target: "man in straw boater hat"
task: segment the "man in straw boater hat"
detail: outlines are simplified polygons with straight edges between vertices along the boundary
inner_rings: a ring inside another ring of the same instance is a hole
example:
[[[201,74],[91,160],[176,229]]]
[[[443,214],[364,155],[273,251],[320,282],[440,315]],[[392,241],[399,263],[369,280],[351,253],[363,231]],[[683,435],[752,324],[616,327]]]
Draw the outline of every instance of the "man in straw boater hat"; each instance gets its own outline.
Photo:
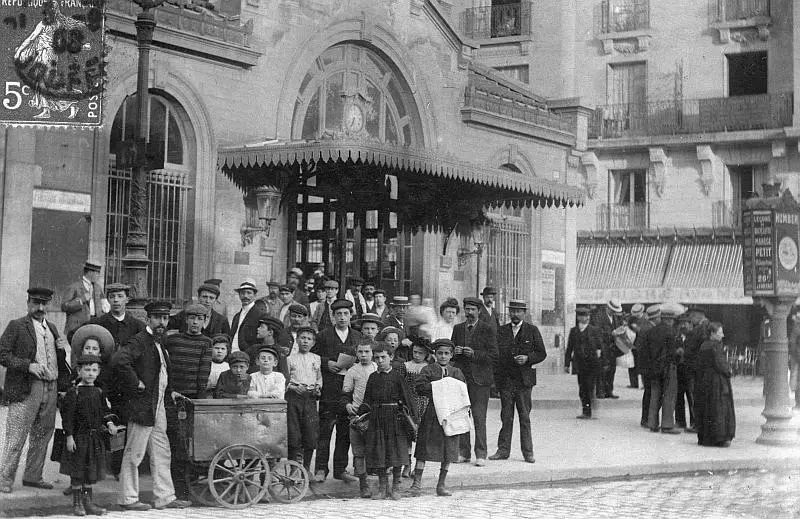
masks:
[[[569,373],[571,365],[573,374],[577,375],[582,412],[577,418],[582,419],[592,419],[595,397],[595,381],[600,371],[600,359],[602,352],[602,344],[598,330],[590,322],[591,310],[585,306],[578,306],[576,310],[577,325],[570,330],[565,355],[565,371]]]
[[[234,316],[231,325],[231,333],[232,337],[231,346],[231,351],[249,351],[250,347],[257,343],[257,331],[260,319],[266,316],[266,312],[263,304],[257,304],[256,295],[258,291],[256,287],[253,279],[248,278],[243,281],[238,288],[234,289],[237,293],[241,304],[241,308]]]
[[[498,328],[498,355],[495,372],[495,384],[500,394],[502,426],[498,436],[496,453],[488,458],[492,460],[509,459],[514,423],[514,408],[519,416],[521,449],[525,462],[535,463],[530,420],[532,386],[536,386],[536,371],[533,366],[543,361],[547,356],[542,337],[537,327],[523,320],[527,309],[527,304],[523,301],[513,300],[507,303],[511,322]]]
[[[677,344],[674,327],[675,319],[684,312],[684,308],[676,303],[665,303],[660,305],[661,319],[647,334],[644,341],[644,351],[639,353],[645,357],[645,364],[650,382],[651,391],[648,416],[648,426],[651,431],[669,434],[679,434],[680,430],[675,428],[674,413],[677,395],[677,380],[676,363]],[[661,420],[659,420],[659,411],[661,411]]]
[[[603,354],[601,360],[601,371],[597,384],[598,398],[608,398],[615,399],[620,398],[613,392],[616,369],[616,358],[622,353],[616,346],[613,331],[623,324],[622,317],[622,305],[618,299],[612,298],[594,314],[591,322],[599,331],[603,347]]]
[[[494,382],[494,365],[498,356],[496,332],[488,323],[479,320],[479,311],[483,304],[477,297],[467,297],[462,300],[466,321],[454,326],[452,340],[455,345],[453,364],[461,370],[465,377],[471,404],[475,433],[476,466],[485,466],[487,457],[486,418],[491,387]],[[466,462],[470,461],[472,446],[469,432],[461,434],[459,462]]]
[[[59,370],[59,364],[64,365],[66,342],[59,335],[54,325],[45,319],[47,303],[52,299],[53,291],[46,288],[32,287],[27,290],[27,315],[9,322],[0,340],[0,365],[7,368],[2,404],[8,406],[5,436],[5,447],[0,465],[0,493],[11,493],[22,451],[27,439],[29,446],[22,486],[52,490],[53,485],[43,480],[42,475],[48,444],[54,432]]]

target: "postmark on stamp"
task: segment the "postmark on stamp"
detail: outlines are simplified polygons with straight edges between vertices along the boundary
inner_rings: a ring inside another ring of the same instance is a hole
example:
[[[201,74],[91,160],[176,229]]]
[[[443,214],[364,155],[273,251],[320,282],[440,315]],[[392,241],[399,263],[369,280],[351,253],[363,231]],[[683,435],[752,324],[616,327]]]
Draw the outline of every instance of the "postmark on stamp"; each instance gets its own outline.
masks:
[[[0,48],[2,63],[0,82],[0,123],[70,126],[94,126],[102,124],[102,94],[105,79],[104,0],[0,0],[0,17],[2,25],[0,32]]]

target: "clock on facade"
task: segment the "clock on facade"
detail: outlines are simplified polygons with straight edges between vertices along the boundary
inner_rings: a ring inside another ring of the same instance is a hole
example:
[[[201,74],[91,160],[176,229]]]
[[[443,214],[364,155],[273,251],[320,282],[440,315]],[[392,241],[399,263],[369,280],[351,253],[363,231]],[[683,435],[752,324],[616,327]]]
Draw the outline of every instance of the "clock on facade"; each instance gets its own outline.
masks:
[[[362,130],[364,126],[364,116],[362,108],[355,104],[350,104],[345,107],[345,114],[344,122],[345,130],[350,133],[356,133]]]

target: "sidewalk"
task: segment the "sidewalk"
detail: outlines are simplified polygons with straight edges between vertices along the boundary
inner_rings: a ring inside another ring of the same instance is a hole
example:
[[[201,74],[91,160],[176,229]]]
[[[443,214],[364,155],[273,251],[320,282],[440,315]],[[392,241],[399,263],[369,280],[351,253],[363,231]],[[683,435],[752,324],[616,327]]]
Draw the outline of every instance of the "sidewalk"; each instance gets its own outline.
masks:
[[[484,468],[468,464],[451,465],[448,481],[452,488],[516,484],[546,484],[597,479],[645,476],[658,474],[749,469],[783,470],[800,468],[800,447],[772,447],[755,444],[763,419],[760,413],[763,409],[762,379],[744,377],[732,379],[737,417],[737,435],[730,448],[699,447],[695,434],[666,435],[652,432],[639,426],[642,389],[626,389],[627,374],[618,373],[616,390],[620,400],[599,400],[596,420],[575,420],[581,409],[577,397],[577,383],[574,376],[563,374],[540,374],[538,386],[533,389],[534,408],[531,414],[536,463],[528,464],[522,461],[516,427],[510,460],[490,462]],[[0,496],[0,515],[28,515],[24,511],[54,506],[67,507],[68,501],[60,493],[69,480],[59,473],[56,463],[47,463],[44,478],[56,482],[57,490],[39,491],[15,485],[13,494]],[[342,497],[355,495],[358,487],[329,479],[323,484],[315,485],[314,494]],[[487,418],[489,454],[494,453],[499,427],[499,401],[493,401]],[[102,504],[115,503],[117,483],[111,478],[95,486],[95,494]],[[425,470],[423,485],[427,490],[434,487],[439,465],[431,462]],[[5,425],[5,413],[0,410],[0,439]],[[142,489],[150,489],[150,477],[142,477]]]

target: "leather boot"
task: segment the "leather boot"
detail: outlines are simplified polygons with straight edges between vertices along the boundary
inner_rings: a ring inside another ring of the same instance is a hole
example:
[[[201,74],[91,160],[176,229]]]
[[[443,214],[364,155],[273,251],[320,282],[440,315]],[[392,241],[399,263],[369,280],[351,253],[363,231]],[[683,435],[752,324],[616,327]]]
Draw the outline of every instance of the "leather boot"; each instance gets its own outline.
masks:
[[[413,482],[410,488],[405,493],[411,497],[418,497],[421,493],[421,480],[423,473],[423,469],[415,469],[413,475]]]
[[[372,499],[377,500],[381,500],[386,499],[387,493],[388,475],[383,470],[379,475],[379,486],[377,494],[372,495]]]
[[[361,474],[357,477],[359,478],[360,496],[362,498],[370,498],[372,494],[371,493],[366,474]]]
[[[401,499],[400,489],[401,481],[401,477],[402,471],[400,467],[394,467],[392,470],[392,484],[387,489],[387,495],[390,499],[397,500]]]
[[[72,509],[73,515],[81,517],[85,516],[86,512],[83,505],[82,497],[82,493],[80,489],[73,489],[72,495],[73,499],[73,505]]]
[[[104,508],[96,505],[92,502],[92,488],[84,488],[82,494],[83,492],[83,505],[86,513],[90,515],[103,515],[108,511]]]
[[[440,470],[439,477],[437,485],[436,490],[438,496],[451,496],[452,494],[447,490],[445,486],[445,482],[448,471],[446,470]]]

